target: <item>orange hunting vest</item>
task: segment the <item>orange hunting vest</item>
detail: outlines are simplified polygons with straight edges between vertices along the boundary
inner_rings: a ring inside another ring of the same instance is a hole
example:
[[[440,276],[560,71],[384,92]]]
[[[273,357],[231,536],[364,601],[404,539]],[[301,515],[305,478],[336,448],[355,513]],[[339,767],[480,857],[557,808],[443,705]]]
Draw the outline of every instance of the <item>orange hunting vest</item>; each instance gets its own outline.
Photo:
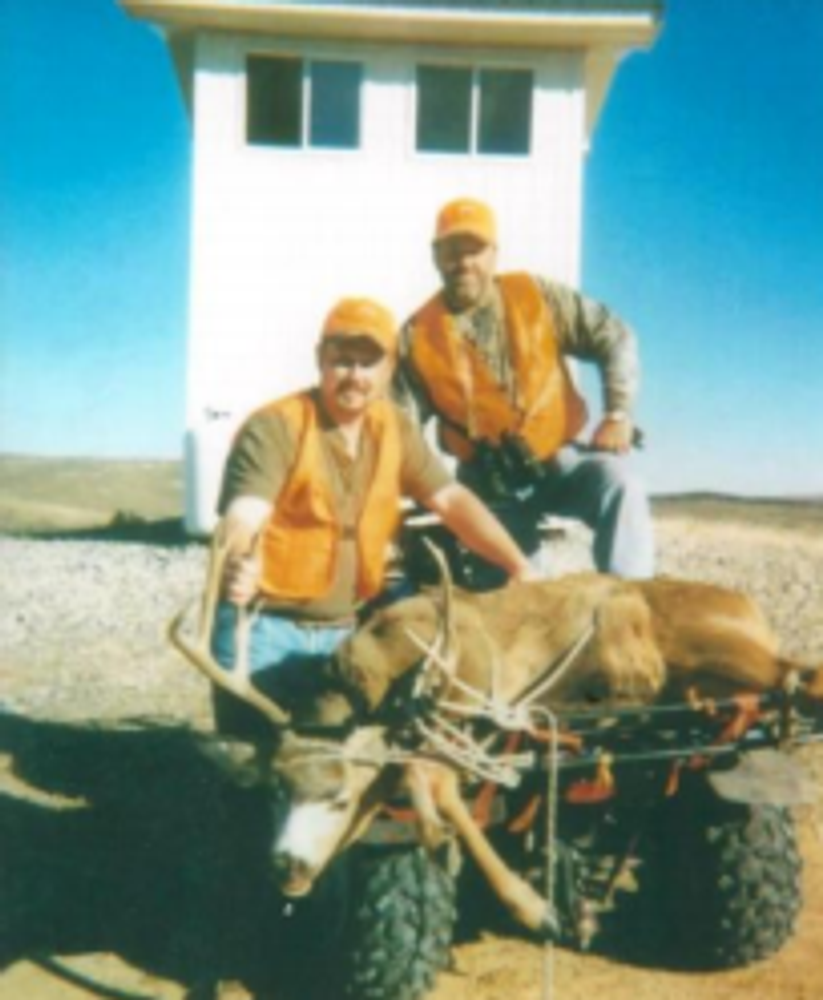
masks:
[[[586,405],[574,386],[559,347],[553,316],[536,281],[529,274],[515,273],[495,278],[503,300],[506,333],[515,388],[514,397],[501,385],[475,348],[459,333],[452,315],[446,310],[441,292],[432,298],[414,318],[410,357],[413,365],[426,387],[439,419],[438,433],[443,448],[463,461],[470,459],[474,451],[472,441],[487,440],[496,445],[504,433],[514,433],[528,444],[533,454],[542,460],[550,457],[577,435],[586,422]]]
[[[277,498],[272,516],[263,531],[262,548],[263,569],[261,587],[263,593],[276,599],[307,600],[323,596],[332,585],[336,569],[337,548],[343,529],[336,516],[334,499],[325,470],[315,403],[309,393],[299,393],[271,404],[265,410],[281,414],[294,430],[298,444],[296,460],[282,491]],[[357,594],[362,600],[373,596],[382,586],[387,549],[396,529],[399,515],[401,446],[398,419],[388,402],[376,401],[370,408],[363,431],[374,438],[376,451],[375,467],[356,528],[358,560]]]

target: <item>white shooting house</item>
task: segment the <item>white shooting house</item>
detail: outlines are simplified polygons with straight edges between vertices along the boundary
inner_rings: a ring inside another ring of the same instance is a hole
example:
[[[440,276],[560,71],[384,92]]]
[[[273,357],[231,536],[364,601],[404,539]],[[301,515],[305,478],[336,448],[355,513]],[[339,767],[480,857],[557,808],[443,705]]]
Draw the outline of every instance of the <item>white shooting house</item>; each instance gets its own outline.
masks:
[[[386,302],[401,319],[437,287],[429,249],[436,209],[455,196],[477,196],[495,207],[501,225],[501,268],[525,268],[579,284],[584,162],[595,124],[621,57],[652,44],[660,28],[660,0],[503,0],[482,2],[411,0],[284,2],[277,0],[119,0],[128,13],[160,27],[174,59],[193,125],[193,160],[186,452],[186,525],[194,533],[209,531],[227,444],[240,419],[263,402],[311,384],[315,377],[314,348],[322,319],[334,301],[345,295],[365,295]]]

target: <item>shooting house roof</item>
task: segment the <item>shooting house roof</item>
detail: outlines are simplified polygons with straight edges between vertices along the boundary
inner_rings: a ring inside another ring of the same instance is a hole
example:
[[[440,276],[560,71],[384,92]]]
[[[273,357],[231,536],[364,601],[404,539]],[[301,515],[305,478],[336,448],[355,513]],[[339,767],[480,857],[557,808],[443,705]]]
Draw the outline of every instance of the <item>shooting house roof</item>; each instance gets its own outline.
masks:
[[[663,0],[467,0],[432,2],[428,0],[353,0],[345,3],[338,0],[309,0],[286,2],[282,0],[119,0],[124,9],[135,17],[186,31],[200,28],[272,33],[299,37],[352,38],[367,40],[513,48],[588,48],[603,46],[624,48],[647,47],[653,43],[660,28]]]

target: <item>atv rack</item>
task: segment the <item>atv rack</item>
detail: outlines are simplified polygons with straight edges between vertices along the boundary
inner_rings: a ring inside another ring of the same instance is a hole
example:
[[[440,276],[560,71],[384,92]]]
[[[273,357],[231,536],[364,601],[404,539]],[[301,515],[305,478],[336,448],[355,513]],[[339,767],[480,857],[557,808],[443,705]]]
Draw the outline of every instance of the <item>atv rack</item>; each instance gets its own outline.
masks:
[[[811,701],[796,685],[789,685],[779,690],[744,694],[717,700],[692,698],[686,702],[638,707],[608,707],[558,713],[558,766],[562,798],[572,803],[601,802],[616,796],[620,782],[657,779],[668,796],[675,794],[682,770],[732,771],[750,753],[767,749],[783,751],[823,741],[823,707]],[[549,767],[549,754],[538,750],[552,741],[549,732],[535,728],[506,743],[506,753],[529,748],[535,750],[528,772],[539,775]]]
[[[721,700],[696,698],[686,702],[638,707],[596,709],[558,714],[564,744],[580,743],[578,752],[562,755],[562,765],[566,768],[581,767],[596,760],[600,754],[608,751],[616,762],[687,760],[695,756],[719,758],[765,747],[786,748],[823,741],[823,707],[811,701],[803,692],[789,686],[784,689],[738,695]]]

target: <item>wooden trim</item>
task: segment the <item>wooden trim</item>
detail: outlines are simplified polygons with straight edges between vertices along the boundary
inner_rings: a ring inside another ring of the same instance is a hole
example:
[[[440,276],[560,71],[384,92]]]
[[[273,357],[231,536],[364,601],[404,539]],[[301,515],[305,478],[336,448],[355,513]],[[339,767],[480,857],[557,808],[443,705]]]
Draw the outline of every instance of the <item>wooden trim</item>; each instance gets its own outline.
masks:
[[[133,17],[180,28],[230,30],[273,33],[295,37],[346,38],[401,43],[437,43],[461,47],[490,46],[500,48],[588,48],[607,45],[623,49],[650,46],[656,39],[660,26],[657,4],[649,4],[647,10],[611,14],[593,13],[505,13],[488,11],[329,7],[325,5],[235,2],[231,0],[120,0],[122,6]]]

